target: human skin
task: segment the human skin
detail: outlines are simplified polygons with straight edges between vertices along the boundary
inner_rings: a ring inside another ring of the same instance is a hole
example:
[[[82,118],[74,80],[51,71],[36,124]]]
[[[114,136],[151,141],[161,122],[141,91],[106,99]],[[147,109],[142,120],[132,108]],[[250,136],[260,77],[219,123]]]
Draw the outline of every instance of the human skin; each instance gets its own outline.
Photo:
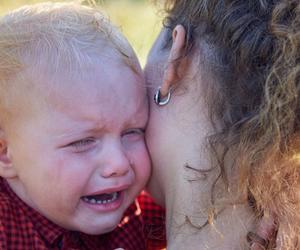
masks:
[[[148,107],[145,95],[145,86],[141,71],[134,72],[131,68],[122,61],[115,51],[107,49],[106,56],[94,55],[79,73],[70,74],[63,70],[57,72],[54,76],[49,74],[45,65],[39,68],[29,69],[23,74],[33,88],[29,90],[24,88],[12,110],[12,114],[7,123],[1,127],[1,151],[0,160],[1,176],[6,178],[13,191],[27,204],[61,227],[90,234],[101,234],[111,231],[116,227],[125,211],[145,185],[150,173],[150,162],[144,139],[144,129],[147,123]],[[94,196],[110,193],[108,198]],[[95,200],[106,200],[105,204],[96,203]]]
[[[168,249],[246,249],[246,233],[252,229],[253,216],[247,202],[234,205],[229,204],[225,205],[223,210],[216,209],[217,215],[212,224],[207,222],[212,206],[210,198],[213,183],[218,173],[217,168],[211,170],[210,166],[209,153],[206,149],[207,138],[213,131],[208,115],[204,87],[213,83],[213,79],[203,72],[199,64],[202,55],[197,54],[189,55],[188,59],[181,62],[172,63],[179,57],[184,44],[185,31],[181,28],[173,32],[173,44],[171,50],[164,49],[165,29],[159,36],[149,54],[145,70],[146,79],[149,90],[150,114],[147,130],[146,137],[153,165],[152,176],[149,183],[149,190],[159,204],[165,206],[167,218],[166,220]],[[160,107],[154,103],[153,96],[158,87],[172,84],[176,85],[172,94],[171,101],[166,106]],[[230,181],[234,181],[236,177],[233,172]]]

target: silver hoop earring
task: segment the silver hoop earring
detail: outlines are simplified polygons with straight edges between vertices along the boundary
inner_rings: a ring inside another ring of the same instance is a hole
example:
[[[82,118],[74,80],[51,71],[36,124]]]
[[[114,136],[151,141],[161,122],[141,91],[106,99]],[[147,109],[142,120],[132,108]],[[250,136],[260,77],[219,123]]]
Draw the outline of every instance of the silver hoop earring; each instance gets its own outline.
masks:
[[[169,87],[168,93],[166,97],[162,97],[160,91],[161,87],[159,87],[156,92],[154,96],[154,102],[159,106],[163,106],[168,104],[171,98],[171,90]]]

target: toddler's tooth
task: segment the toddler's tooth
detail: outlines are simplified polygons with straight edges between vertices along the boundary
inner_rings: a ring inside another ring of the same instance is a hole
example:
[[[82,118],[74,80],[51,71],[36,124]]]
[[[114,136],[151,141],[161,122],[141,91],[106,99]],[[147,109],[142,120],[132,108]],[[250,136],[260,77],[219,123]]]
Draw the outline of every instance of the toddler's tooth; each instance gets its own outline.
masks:
[[[111,198],[106,200],[97,199],[86,196],[82,198],[84,201],[92,204],[105,204],[110,203],[114,201],[118,198],[118,192],[115,192],[111,194]]]

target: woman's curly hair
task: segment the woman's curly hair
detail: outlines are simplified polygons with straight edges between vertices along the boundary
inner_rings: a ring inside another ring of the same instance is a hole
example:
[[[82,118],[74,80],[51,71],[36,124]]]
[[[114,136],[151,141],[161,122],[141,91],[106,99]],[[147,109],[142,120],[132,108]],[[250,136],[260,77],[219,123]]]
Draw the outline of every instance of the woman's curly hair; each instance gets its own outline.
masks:
[[[254,210],[258,217],[262,215],[270,215],[275,216],[278,228],[277,242],[279,249],[300,249],[300,96],[300,4],[298,0],[165,0],[165,7],[167,15],[164,23],[171,41],[171,31],[177,24],[181,24],[187,29],[187,52],[197,50],[201,45],[200,40],[210,44],[215,58],[206,58],[206,64],[211,74],[217,77],[217,86],[212,86],[213,92],[208,105],[211,119],[216,131],[214,135],[208,136],[212,152],[217,159],[221,171],[220,180],[225,180],[228,173],[225,160],[227,154],[234,148],[235,160],[232,167],[239,172],[239,191],[245,198],[250,199]]]

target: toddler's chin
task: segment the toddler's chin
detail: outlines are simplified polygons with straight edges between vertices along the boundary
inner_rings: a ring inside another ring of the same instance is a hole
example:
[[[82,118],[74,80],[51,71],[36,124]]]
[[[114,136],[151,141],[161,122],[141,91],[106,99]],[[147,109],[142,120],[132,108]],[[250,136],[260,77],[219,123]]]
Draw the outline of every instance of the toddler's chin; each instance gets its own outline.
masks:
[[[122,220],[123,218],[123,213],[120,213],[120,214],[112,216],[109,216],[106,218],[102,216],[99,216],[102,218],[95,218],[94,223],[89,223],[83,224],[86,226],[82,226],[77,230],[75,231],[80,231],[86,234],[93,235],[99,235],[111,232],[112,231],[117,227]],[[97,222],[98,219],[98,224]]]
[[[108,233],[112,231],[118,226],[119,222],[117,223],[113,223],[110,225],[101,225],[97,226],[95,225],[91,227],[87,228],[81,228],[77,230],[79,231],[89,235],[100,235]]]

